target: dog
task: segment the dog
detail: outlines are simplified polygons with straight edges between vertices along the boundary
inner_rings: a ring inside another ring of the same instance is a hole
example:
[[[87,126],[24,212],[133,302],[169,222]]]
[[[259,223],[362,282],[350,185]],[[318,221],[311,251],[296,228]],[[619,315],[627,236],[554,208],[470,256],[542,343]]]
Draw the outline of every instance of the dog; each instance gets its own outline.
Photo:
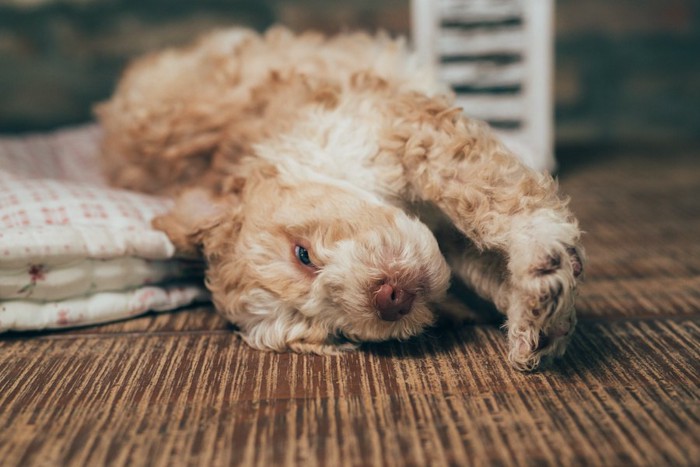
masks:
[[[181,254],[202,255],[207,263],[206,282],[217,310],[238,327],[245,342],[257,349],[332,354],[356,348],[361,342],[411,338],[436,320],[433,308],[443,300],[452,274],[506,314],[508,359],[517,370],[537,369],[543,358],[563,355],[576,323],[574,300],[584,261],[579,227],[551,176],[528,169],[495,137],[485,123],[468,118],[453,103],[453,96],[419,65],[404,41],[379,34],[350,33],[329,37],[314,33],[295,34],[278,26],[261,35],[241,28],[212,32],[189,47],[160,51],[137,60],[127,68],[111,99],[95,108],[103,130],[102,157],[106,175],[114,186],[175,197],[173,210],[153,220],[153,225],[167,234]]]

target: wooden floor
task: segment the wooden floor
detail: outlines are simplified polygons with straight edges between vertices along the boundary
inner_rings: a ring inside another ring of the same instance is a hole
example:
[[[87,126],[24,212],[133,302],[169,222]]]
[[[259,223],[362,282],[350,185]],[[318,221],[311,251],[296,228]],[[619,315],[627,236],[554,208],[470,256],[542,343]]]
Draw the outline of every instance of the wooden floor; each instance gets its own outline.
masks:
[[[367,346],[364,350],[336,358],[263,353],[248,349],[212,311],[206,308],[143,317],[135,320],[74,331],[0,337],[0,465],[301,465],[305,466],[374,465],[700,465],[700,158],[697,151],[575,151],[565,152],[560,182],[581,222],[590,261],[579,302],[580,325],[566,357],[541,372],[527,375],[511,370],[504,362],[504,336],[495,324],[471,324],[458,329],[443,327],[410,342]]]

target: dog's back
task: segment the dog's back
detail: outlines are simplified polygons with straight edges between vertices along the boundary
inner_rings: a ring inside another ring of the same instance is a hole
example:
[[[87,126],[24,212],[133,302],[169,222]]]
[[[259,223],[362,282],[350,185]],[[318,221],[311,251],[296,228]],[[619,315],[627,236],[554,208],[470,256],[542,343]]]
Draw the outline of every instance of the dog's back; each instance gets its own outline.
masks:
[[[402,40],[392,40],[383,35],[349,34],[328,38],[312,33],[297,36],[282,28],[275,28],[262,36],[243,28],[212,33],[188,48],[166,50],[137,60],[128,68],[111,100],[98,106],[97,113],[104,130],[103,151],[104,167],[109,180],[117,186],[154,193],[174,193],[186,186],[196,185],[217,188],[225,176],[235,170],[242,156],[253,155],[252,145],[287,132],[299,121],[298,110],[307,105],[335,106],[339,97],[353,87],[382,84],[398,90],[431,93],[441,90],[426,70],[422,72]]]

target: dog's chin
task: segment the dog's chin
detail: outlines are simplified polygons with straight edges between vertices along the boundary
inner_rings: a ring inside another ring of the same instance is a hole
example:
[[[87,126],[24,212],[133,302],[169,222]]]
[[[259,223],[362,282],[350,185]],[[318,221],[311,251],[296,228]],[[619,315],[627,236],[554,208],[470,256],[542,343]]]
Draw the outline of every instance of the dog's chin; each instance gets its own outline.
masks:
[[[357,342],[377,342],[391,340],[405,340],[420,334],[427,328],[433,325],[436,320],[436,316],[427,305],[417,304],[413,308],[409,314],[396,321],[384,321],[375,313],[368,313],[362,319],[358,319],[344,325],[338,332],[348,339]]]

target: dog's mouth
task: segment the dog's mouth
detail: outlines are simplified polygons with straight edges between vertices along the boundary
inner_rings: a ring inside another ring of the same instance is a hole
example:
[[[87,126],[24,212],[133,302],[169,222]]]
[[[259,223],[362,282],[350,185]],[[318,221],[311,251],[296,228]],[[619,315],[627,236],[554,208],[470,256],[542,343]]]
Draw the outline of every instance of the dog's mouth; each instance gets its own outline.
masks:
[[[380,311],[373,307],[363,313],[361,318],[348,322],[337,332],[349,340],[356,342],[377,342],[395,339],[404,340],[416,336],[436,322],[436,315],[420,296],[412,300],[411,308],[408,312],[398,309],[391,309],[391,315],[387,315],[387,311]]]

